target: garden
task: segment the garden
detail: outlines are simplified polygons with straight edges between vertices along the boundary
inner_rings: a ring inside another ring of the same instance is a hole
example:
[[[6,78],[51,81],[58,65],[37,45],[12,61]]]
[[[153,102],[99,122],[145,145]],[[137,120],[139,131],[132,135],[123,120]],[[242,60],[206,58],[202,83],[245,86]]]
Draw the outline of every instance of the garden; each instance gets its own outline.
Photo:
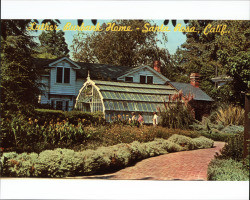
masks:
[[[78,111],[72,111],[68,112],[55,110],[37,109],[31,114],[27,115],[21,115],[1,118],[1,176],[6,177],[70,177],[105,173],[115,171],[131,165],[143,159],[168,153],[214,147],[214,141],[222,141],[227,142],[220,154],[216,155],[214,160],[209,164],[208,175],[208,180],[248,180],[248,169],[249,167],[247,159],[243,159],[243,135],[244,111],[241,107],[231,106],[233,105],[220,107],[213,112],[207,117],[203,117],[201,122],[194,119],[189,107],[181,104],[177,101],[175,107],[170,107],[166,106],[164,111],[158,111],[161,118],[159,126],[145,125],[138,127],[133,124],[129,124],[126,116],[119,116],[115,117],[112,123],[106,123],[101,113],[85,113]]]

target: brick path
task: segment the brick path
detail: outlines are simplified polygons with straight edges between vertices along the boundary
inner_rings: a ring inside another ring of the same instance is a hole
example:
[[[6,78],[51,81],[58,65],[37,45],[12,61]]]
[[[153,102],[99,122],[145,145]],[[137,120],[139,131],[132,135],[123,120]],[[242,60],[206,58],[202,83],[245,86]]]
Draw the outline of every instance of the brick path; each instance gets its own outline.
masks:
[[[141,161],[135,164],[134,166],[128,167],[117,172],[112,174],[89,176],[80,177],[78,178],[91,179],[109,179],[113,180],[116,179],[123,180],[121,179],[132,180],[138,179],[143,180],[207,180],[207,170],[209,162],[214,158],[215,152],[219,152],[220,149],[224,146],[225,142],[214,142],[214,148],[194,150],[190,151],[186,151],[171,153],[147,159]]]

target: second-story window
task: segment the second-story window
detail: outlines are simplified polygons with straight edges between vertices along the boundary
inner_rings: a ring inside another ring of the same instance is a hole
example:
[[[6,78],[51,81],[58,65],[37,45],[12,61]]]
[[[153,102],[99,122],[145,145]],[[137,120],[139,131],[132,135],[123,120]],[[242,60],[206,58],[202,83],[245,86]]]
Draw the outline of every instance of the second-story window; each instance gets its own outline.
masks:
[[[147,84],[153,84],[153,76],[147,76]]]
[[[146,82],[146,76],[141,75],[140,78],[140,82],[141,84],[145,84]]]
[[[63,73],[63,68],[61,67],[57,67],[57,77],[56,82],[58,83],[62,83],[63,79],[62,81]]]
[[[70,83],[70,68],[57,67],[57,71],[56,80],[57,83]]]
[[[64,68],[64,83],[70,83],[70,68]]]
[[[133,77],[125,77],[125,82],[133,82]]]
[[[149,76],[141,75],[140,78],[140,83],[145,84],[153,84],[153,76]]]

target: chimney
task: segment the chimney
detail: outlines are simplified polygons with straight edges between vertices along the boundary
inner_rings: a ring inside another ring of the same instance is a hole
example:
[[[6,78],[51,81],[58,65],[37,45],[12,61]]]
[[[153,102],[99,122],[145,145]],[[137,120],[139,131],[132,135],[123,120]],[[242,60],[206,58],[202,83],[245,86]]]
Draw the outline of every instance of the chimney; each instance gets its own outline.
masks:
[[[198,88],[199,86],[199,77],[200,77],[199,73],[191,73],[190,76],[190,84],[193,85],[193,86]]]
[[[161,73],[161,62],[159,60],[155,60],[153,66],[154,70],[160,73]]]

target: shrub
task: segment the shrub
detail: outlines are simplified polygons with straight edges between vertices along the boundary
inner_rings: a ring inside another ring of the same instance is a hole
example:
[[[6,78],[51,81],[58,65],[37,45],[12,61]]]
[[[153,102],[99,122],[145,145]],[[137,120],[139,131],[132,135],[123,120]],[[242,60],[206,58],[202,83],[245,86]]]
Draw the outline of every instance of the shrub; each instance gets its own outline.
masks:
[[[169,100],[168,102],[164,102],[165,110],[161,111],[159,108],[161,120],[160,123],[163,127],[173,128],[176,129],[176,128],[181,129],[189,129],[189,127],[194,121],[194,115],[193,110],[189,104],[193,98],[194,97],[190,95],[188,96],[183,96],[183,94],[181,90],[178,94],[175,94],[171,96],[169,96]],[[170,101],[172,101],[172,104],[170,104]]]
[[[32,117],[31,115],[30,118],[37,119],[39,125],[44,125],[44,123],[50,123],[51,121],[56,122],[58,121],[61,122],[64,120],[68,121],[71,124],[77,125],[80,119],[84,125],[94,124],[95,125],[101,124],[105,124],[105,120],[103,116],[103,113],[99,112],[93,113],[88,113],[80,111],[64,111],[58,110],[40,109],[36,109]]]
[[[183,148],[187,150],[189,149],[193,150],[191,149],[195,149],[195,145],[192,139],[188,137],[180,135],[175,135],[177,134],[173,135],[168,139],[168,140],[174,143],[178,144],[183,147]]]
[[[222,107],[217,110],[216,115],[216,119],[217,123],[221,123],[226,126],[229,125],[243,125],[244,123],[244,116],[245,110],[238,106],[229,105],[228,107],[222,108]]]
[[[224,160],[226,159],[215,159],[211,161],[208,167],[208,180],[227,181],[249,181],[249,170],[246,168],[244,166],[241,162],[238,162],[234,160],[230,159]]]
[[[78,119],[78,124],[76,125],[70,123],[66,120],[51,121],[42,125],[39,124],[37,119],[33,120],[31,118],[27,120],[23,117],[16,117],[11,120],[5,119],[0,122],[1,126],[1,139],[2,143],[0,147],[4,147],[6,152],[7,151],[30,152],[36,152],[38,153],[44,150],[51,150],[57,148],[71,148],[78,151],[80,150],[95,149],[101,146],[110,146],[122,143],[132,143],[133,141],[146,142],[152,141],[156,138],[160,138],[167,139],[174,134],[184,135],[193,138],[201,136],[197,131],[165,128],[160,126],[155,127],[151,126],[144,126],[140,128],[134,127],[127,125],[116,124],[108,125],[102,125],[94,126],[85,124],[85,120]],[[55,112],[62,112],[60,111],[52,111]]]
[[[38,154],[34,153],[29,154],[25,153],[19,154],[14,153],[10,152],[12,153],[6,153],[6,155],[2,156],[1,161],[1,173],[7,175],[5,176],[14,177],[26,177],[33,176],[34,166],[34,162],[35,164],[37,157],[38,159]]]
[[[89,150],[81,152],[75,152],[72,150],[66,149],[46,150],[39,154],[34,153],[30,154],[24,153],[20,154],[12,153],[4,153],[1,159],[1,176],[13,176],[24,177],[28,176],[41,177],[60,177],[82,175],[93,174],[102,171],[107,171],[111,169],[118,169],[127,166],[136,161],[146,158],[163,154],[187,149],[180,146],[180,145],[168,140],[158,139],[147,143],[140,143],[136,141],[130,144],[120,144],[108,147],[101,147],[96,150]],[[206,146],[207,142],[203,137],[199,143],[199,147]],[[185,136],[179,136],[183,139],[187,140]],[[172,135],[172,139],[176,137]],[[200,143],[204,142],[204,144]]]
[[[38,144],[43,143],[50,144],[54,146],[61,145],[69,146],[70,145],[80,143],[89,136],[86,135],[84,131],[84,127],[80,120],[77,125],[70,124],[66,121],[60,122],[52,122],[48,124],[42,125],[38,125],[37,120],[33,120],[29,119],[27,122],[25,119],[16,117],[11,120],[7,119],[1,121],[2,143],[2,147],[6,148],[10,147],[14,147],[17,149],[29,150],[30,149],[35,149]]]
[[[234,134],[229,133],[225,133],[219,132],[215,130],[214,130],[210,132],[206,131],[201,131],[200,134],[205,137],[208,138],[209,138],[215,141],[222,141],[226,142],[227,141],[229,137],[233,136]]]
[[[102,128],[104,127],[91,127],[91,128],[95,133],[94,129],[99,130],[103,129],[101,130],[107,129],[104,131],[99,132],[99,134],[92,134],[97,137],[93,138],[95,139],[102,140],[106,143],[111,145],[119,143],[130,143],[134,141],[145,142],[153,141],[155,138],[159,138],[168,139],[171,135],[176,134],[184,135],[190,137],[194,138],[200,136],[200,134],[196,131],[177,129],[170,129],[159,126],[155,127],[149,126],[144,126],[141,128],[132,127],[128,125],[119,125],[115,124],[115,125],[108,127]]]
[[[213,140],[207,138],[202,136],[197,138],[192,139],[188,137],[180,135],[173,135],[167,140],[177,144],[178,144],[183,147],[184,150],[190,150],[204,148],[209,148],[213,147],[213,143],[214,144]]]
[[[195,148],[201,149],[206,148],[212,148],[214,143],[213,140],[207,138],[203,136],[202,136],[198,138],[195,138],[192,140],[194,144]]]
[[[229,137],[225,146],[222,148],[220,156],[218,153],[216,156],[216,158],[223,159],[233,159],[237,161],[239,161],[243,159],[243,148],[244,132],[242,132]]]
[[[59,149],[61,148],[54,150],[47,150],[40,153],[38,158],[34,166],[35,172],[34,171],[34,176],[43,177],[55,177],[72,176],[76,175],[76,171],[78,173],[83,172],[82,167],[83,169],[83,161],[82,163],[83,158],[82,155],[78,152],[74,152],[73,150],[65,149]]]
[[[198,124],[196,123],[191,126],[195,129],[194,130],[198,131],[200,135],[204,136],[211,139],[215,141],[222,141],[226,142],[230,136],[232,136],[242,128],[235,128],[236,127],[232,126],[234,128],[224,128],[224,126],[220,124],[218,125],[210,123],[210,121],[208,120],[203,120],[202,123]],[[230,131],[231,130],[233,131]]]
[[[228,125],[230,126],[227,126],[221,130],[221,132],[235,134],[236,133],[243,132],[244,131],[244,127],[242,126]]]

